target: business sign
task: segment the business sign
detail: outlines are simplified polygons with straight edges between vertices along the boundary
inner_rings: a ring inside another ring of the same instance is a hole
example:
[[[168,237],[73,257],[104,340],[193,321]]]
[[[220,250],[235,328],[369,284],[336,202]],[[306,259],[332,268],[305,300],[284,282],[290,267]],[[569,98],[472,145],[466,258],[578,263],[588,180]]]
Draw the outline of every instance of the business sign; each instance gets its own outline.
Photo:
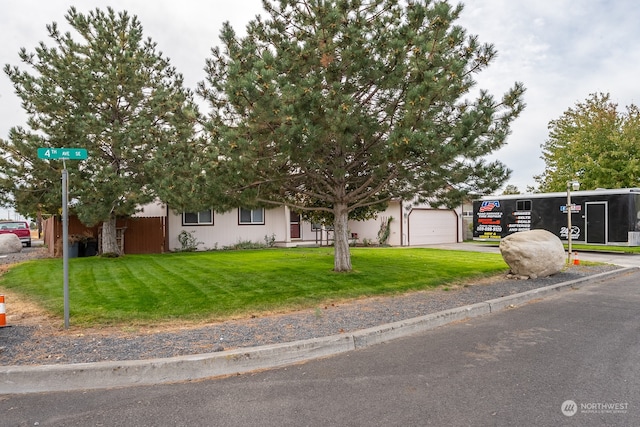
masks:
[[[86,149],[76,148],[38,148],[37,154],[40,159],[61,160],[82,160],[87,159],[88,155]]]
[[[579,213],[582,211],[582,207],[581,205],[572,203],[571,206],[570,211],[571,209],[571,213]],[[567,205],[562,205],[560,206],[560,210],[563,214],[567,214],[567,213],[569,209],[567,209]]]
[[[500,201],[495,200],[493,201],[482,201],[477,213],[477,221],[475,231],[480,238],[485,239],[499,239],[502,232],[502,223],[503,213],[501,207]]]

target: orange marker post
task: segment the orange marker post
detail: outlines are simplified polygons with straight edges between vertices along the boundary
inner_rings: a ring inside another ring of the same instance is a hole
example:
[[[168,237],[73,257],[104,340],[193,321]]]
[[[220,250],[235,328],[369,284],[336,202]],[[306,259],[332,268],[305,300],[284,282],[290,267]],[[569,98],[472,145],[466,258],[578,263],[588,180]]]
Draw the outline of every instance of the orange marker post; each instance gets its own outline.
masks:
[[[4,295],[0,295],[0,327],[4,327],[7,326],[6,323],[5,301],[5,297]]]

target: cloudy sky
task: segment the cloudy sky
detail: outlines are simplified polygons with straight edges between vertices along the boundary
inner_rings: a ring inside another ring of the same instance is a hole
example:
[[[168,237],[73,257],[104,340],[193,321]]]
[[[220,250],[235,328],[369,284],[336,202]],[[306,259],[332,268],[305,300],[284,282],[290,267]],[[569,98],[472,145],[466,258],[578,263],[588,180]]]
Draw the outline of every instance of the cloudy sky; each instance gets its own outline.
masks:
[[[525,96],[527,108],[513,125],[507,146],[494,155],[514,171],[509,182],[524,191],[527,186],[534,184],[533,176],[544,171],[540,146],[547,138],[549,121],[558,118],[566,110],[595,92],[607,92],[622,107],[631,104],[640,104],[640,11],[635,0],[466,0],[464,12],[459,23],[478,36],[481,42],[493,43],[498,51],[498,57],[490,67],[477,77],[480,87],[499,97],[517,81],[522,81],[527,89]],[[68,31],[64,17],[70,6],[74,5],[82,12],[109,6],[138,16],[145,31],[184,76],[186,84],[193,89],[197,82],[204,79],[203,66],[212,46],[217,45],[222,22],[230,21],[237,32],[242,32],[247,22],[262,12],[261,0],[180,0],[137,1],[133,0],[20,0],[0,0],[2,11],[0,15],[0,64],[20,65],[18,53],[21,46],[32,52],[40,40],[51,46],[46,34],[46,25],[55,21]],[[0,138],[6,138],[11,127],[24,124],[25,117],[8,78],[0,73]]]

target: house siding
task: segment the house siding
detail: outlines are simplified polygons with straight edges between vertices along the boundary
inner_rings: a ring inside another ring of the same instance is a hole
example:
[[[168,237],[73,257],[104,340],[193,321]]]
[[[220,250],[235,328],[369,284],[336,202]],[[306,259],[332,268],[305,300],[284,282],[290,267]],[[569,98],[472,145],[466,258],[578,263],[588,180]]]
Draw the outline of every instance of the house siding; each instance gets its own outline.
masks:
[[[148,204],[141,206],[137,212],[131,216],[136,217],[162,217],[166,216],[166,205],[158,201],[155,201]]]
[[[224,213],[214,212],[213,219],[214,225],[182,225],[182,214],[169,213],[169,228],[170,232],[169,243],[170,251],[182,248],[177,236],[184,230],[193,234],[201,244],[198,249],[215,249],[233,245],[242,241],[247,241],[264,243],[265,237],[269,238],[274,237],[276,242],[282,242],[286,240],[288,222],[285,217],[284,207],[272,209],[265,209],[264,224],[239,225],[238,208]]]
[[[319,231],[313,230],[311,222],[300,221],[300,238],[291,239],[289,209],[285,207],[277,207],[272,209],[265,209],[265,221],[263,225],[239,225],[238,220],[238,209],[223,213],[214,212],[214,225],[182,225],[182,215],[169,211],[168,227],[169,231],[169,250],[179,250],[181,246],[177,237],[183,230],[193,234],[200,243],[199,250],[218,249],[244,241],[263,243],[273,237],[277,246],[320,245],[332,244],[334,234],[325,230]],[[415,227],[410,214],[415,207],[410,203],[398,201],[392,201],[384,212],[380,212],[375,218],[365,221],[349,221],[349,230],[352,235],[357,235],[357,243],[378,243],[378,233],[386,218],[392,218],[388,245],[395,246],[419,245],[431,243],[447,243],[460,240],[462,233],[462,221],[461,208],[457,210],[448,210],[454,219],[442,242],[434,242],[410,241],[408,234],[411,227]],[[429,217],[422,215],[420,221],[430,221]],[[430,209],[438,214],[444,210]]]
[[[389,240],[387,243],[392,246],[401,246],[401,229],[399,220],[402,218],[400,208],[400,203],[395,201],[390,203],[386,210],[377,214],[375,218],[365,221],[349,221],[350,233],[357,233],[358,237],[358,242],[362,243],[366,240],[374,243],[378,243],[378,234],[385,218],[393,218],[390,225],[391,229]]]

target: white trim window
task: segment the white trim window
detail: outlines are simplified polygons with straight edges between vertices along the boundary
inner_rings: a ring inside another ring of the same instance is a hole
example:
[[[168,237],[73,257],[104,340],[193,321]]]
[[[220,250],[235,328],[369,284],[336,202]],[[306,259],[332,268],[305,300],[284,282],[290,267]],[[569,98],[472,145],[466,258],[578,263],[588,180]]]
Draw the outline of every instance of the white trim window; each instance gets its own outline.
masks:
[[[243,208],[239,208],[238,213],[238,221],[240,225],[265,225],[264,214],[264,208],[250,209]]]
[[[198,212],[183,212],[182,225],[214,225],[213,210],[209,209]]]

